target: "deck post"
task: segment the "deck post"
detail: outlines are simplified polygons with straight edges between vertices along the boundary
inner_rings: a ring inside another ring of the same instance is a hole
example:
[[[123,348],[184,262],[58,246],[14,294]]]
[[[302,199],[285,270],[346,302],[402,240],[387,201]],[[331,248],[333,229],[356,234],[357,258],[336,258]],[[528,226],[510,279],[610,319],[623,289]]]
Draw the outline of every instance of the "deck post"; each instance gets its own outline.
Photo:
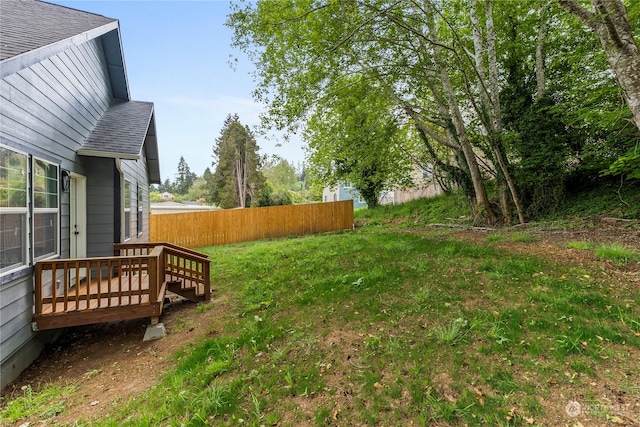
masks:
[[[154,248],[148,256],[149,289],[149,302],[153,304],[157,303],[159,296],[160,284],[160,280],[163,280],[164,276],[164,271],[159,271],[162,263],[160,260],[164,257],[164,247],[159,246]]]
[[[41,315],[43,306],[42,300],[42,291],[43,293],[42,286],[43,286],[42,281],[42,275],[43,271],[41,263],[35,263],[35,290],[34,288],[35,296],[35,302],[34,300],[35,308],[35,315]]]
[[[208,262],[203,262],[203,270],[202,274],[203,274],[205,301],[210,301],[211,290],[210,279],[210,263]]]

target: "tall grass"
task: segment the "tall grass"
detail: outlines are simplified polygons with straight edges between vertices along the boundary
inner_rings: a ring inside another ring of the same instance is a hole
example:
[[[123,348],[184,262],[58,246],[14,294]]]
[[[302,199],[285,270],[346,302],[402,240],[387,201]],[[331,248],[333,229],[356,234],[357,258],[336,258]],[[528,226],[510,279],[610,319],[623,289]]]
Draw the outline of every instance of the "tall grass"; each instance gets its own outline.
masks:
[[[632,248],[620,244],[614,243],[612,244],[607,244],[599,246],[595,251],[595,255],[600,258],[611,260],[622,264],[626,263],[630,261],[640,260],[640,255],[637,251]]]

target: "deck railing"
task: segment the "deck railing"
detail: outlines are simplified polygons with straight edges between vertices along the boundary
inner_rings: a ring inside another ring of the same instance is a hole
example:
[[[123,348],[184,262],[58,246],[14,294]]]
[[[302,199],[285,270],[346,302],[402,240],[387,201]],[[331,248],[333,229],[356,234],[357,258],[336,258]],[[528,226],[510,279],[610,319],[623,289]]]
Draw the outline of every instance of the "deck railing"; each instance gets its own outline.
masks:
[[[39,261],[35,264],[34,309],[34,329],[46,329],[116,320],[145,317],[157,318],[161,313],[165,292],[168,288],[193,300],[210,300],[209,258],[201,253],[170,244],[156,243],[114,244],[115,256],[77,259],[63,259]]]
[[[146,243],[118,244],[114,245],[114,253],[117,255],[128,255],[145,254],[154,248],[160,246],[164,248],[162,259],[160,261],[160,271],[164,271],[164,276],[167,282],[180,282],[182,291],[194,290],[197,295],[202,295],[207,302],[210,298],[210,261],[207,256],[199,252],[170,243],[163,242],[161,243]]]

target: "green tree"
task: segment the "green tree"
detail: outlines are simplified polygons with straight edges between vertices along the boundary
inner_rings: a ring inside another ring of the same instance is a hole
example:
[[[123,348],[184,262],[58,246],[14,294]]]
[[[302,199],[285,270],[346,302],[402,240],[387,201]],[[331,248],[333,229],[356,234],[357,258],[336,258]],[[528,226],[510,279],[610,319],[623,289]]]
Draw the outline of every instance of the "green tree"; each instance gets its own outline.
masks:
[[[290,162],[276,155],[273,155],[265,161],[261,169],[261,171],[268,182],[269,182],[273,185],[274,191],[283,192],[296,189],[297,180],[295,168]]]
[[[259,86],[254,94],[268,106],[269,117],[277,127],[301,125],[313,114],[319,101],[336,93],[347,94],[343,84],[350,75],[361,75],[373,80],[383,90],[378,92],[408,113],[429,137],[462,154],[463,167],[472,179],[474,194],[473,206],[479,203],[478,213],[494,223],[496,218],[489,200],[478,161],[466,128],[465,115],[468,108],[458,96],[465,91],[464,78],[454,67],[462,68],[459,59],[465,57],[465,46],[450,50],[451,34],[445,20],[438,19],[442,14],[429,2],[371,0],[366,2],[331,2],[324,4],[311,4],[301,1],[292,1],[286,8],[279,1],[263,1],[237,8],[228,21],[235,31],[235,45],[245,50],[258,68]],[[450,39],[441,41],[437,37],[442,34]],[[473,87],[466,91],[473,94]]]
[[[169,179],[170,178],[166,178],[162,183],[158,185],[158,192],[161,193],[167,192],[170,193],[175,193],[174,185],[173,185]]]
[[[181,156],[178,163],[177,170],[176,179],[173,186],[176,193],[182,195],[186,195],[189,190],[195,181],[196,181],[197,175],[191,171],[188,165],[183,156]]]
[[[295,169],[287,160],[275,155],[264,160],[261,171],[266,180],[267,184],[261,194],[259,200],[259,205],[262,206],[288,205],[293,203],[293,199],[292,192],[296,190],[298,186]]]
[[[478,0],[366,0],[359,2],[287,0],[262,0],[237,6],[227,22],[235,30],[234,45],[244,50],[257,66],[258,85],[254,96],[268,107],[266,119],[277,128],[304,126],[317,153],[328,147],[337,148],[323,129],[332,129],[340,103],[347,105],[352,77],[364,78],[370,88],[378,88],[376,98],[384,99],[398,127],[407,120],[399,117],[407,114],[419,129],[426,150],[439,156],[441,170],[456,175],[455,180],[464,185],[478,219],[497,222],[496,206],[500,206],[503,221],[510,221],[514,207],[520,221],[533,210],[520,202],[523,189],[525,204],[536,201],[535,192],[545,198],[545,186],[554,180],[561,189],[563,176],[590,168],[599,172],[624,156],[615,169],[633,177],[636,154],[630,141],[638,137],[628,130],[630,113],[622,99],[633,105],[634,101],[620,91],[606,61],[626,45],[630,50],[631,61],[610,67],[615,71],[622,67],[632,88],[637,82],[635,41],[640,27],[640,2],[626,1],[629,13],[625,15],[621,0],[591,0],[594,9],[577,8],[575,0],[562,0],[542,4],[539,0],[506,1]],[[365,149],[351,151],[345,162],[335,153],[332,169],[325,163],[318,176],[329,170],[350,170],[356,163],[363,169],[371,157]],[[532,174],[538,173],[533,157],[543,163],[547,182],[534,188],[528,185]],[[362,97],[357,115],[377,115],[374,97]],[[600,38],[596,39],[560,7],[560,3],[581,18]],[[609,32],[617,27],[625,38],[617,45]],[[561,133],[545,132],[550,126]],[[340,124],[345,129],[359,126]],[[502,97],[510,92],[515,98]],[[536,123],[536,116],[546,118]],[[602,37],[608,40],[597,46]],[[344,131],[338,135],[356,134]],[[491,179],[496,185],[485,185]]]
[[[575,0],[559,0],[560,5],[577,18],[595,34],[600,42],[610,67],[621,90],[622,95],[631,112],[632,120],[637,128],[640,129],[640,72],[640,50],[634,38],[634,31],[622,0],[591,0],[592,9],[585,8]]]
[[[216,139],[216,145],[213,149],[215,170],[213,174],[213,201],[223,208],[256,206],[259,202],[259,196],[265,185],[265,179],[260,171],[261,159],[258,153],[259,148],[252,133],[248,127],[241,124],[238,115],[227,115],[222,129],[220,137]]]
[[[309,163],[312,175],[325,186],[334,187],[341,181],[347,181],[357,189],[370,208],[376,208],[383,190],[399,184],[407,185],[411,182],[407,179],[411,164],[410,159],[406,154],[408,147],[406,135],[402,130],[393,111],[393,107],[382,93],[385,88],[375,87],[366,79],[359,75],[343,80],[344,91],[325,98],[319,101],[316,111],[309,121],[306,133],[310,152]]]

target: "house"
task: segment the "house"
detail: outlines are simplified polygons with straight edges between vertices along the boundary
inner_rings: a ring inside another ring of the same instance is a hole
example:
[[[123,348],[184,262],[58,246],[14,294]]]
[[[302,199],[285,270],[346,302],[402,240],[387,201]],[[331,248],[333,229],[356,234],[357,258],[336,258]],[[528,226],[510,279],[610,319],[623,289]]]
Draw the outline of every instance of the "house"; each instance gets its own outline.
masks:
[[[391,204],[401,204],[412,200],[441,195],[443,191],[437,180],[433,178],[433,173],[416,164],[409,174],[414,185],[410,187],[398,187],[385,191],[380,197],[380,205]]]
[[[361,196],[358,190],[348,182],[340,181],[336,187],[325,187],[323,190],[323,202],[330,202],[346,200],[353,200],[354,209],[355,208],[367,207],[367,204]]]
[[[442,193],[442,190],[435,180],[431,178],[431,174],[420,167],[416,165],[409,175],[415,186],[410,187],[397,187],[384,191],[380,196],[379,202],[381,205],[392,204],[399,204],[420,198],[436,196]],[[354,200],[354,208],[366,207],[367,203],[362,198],[358,190],[347,182],[341,182],[335,187],[325,187],[323,190],[323,202],[346,200],[350,199]]]
[[[45,344],[55,339],[60,329],[35,332],[32,327],[34,308],[34,264],[40,260],[105,256],[114,256],[114,243],[149,241],[149,185],[161,183],[153,103],[131,100],[118,20],[35,0],[1,0],[0,5],[0,340],[1,388],[9,383],[37,357]]]

